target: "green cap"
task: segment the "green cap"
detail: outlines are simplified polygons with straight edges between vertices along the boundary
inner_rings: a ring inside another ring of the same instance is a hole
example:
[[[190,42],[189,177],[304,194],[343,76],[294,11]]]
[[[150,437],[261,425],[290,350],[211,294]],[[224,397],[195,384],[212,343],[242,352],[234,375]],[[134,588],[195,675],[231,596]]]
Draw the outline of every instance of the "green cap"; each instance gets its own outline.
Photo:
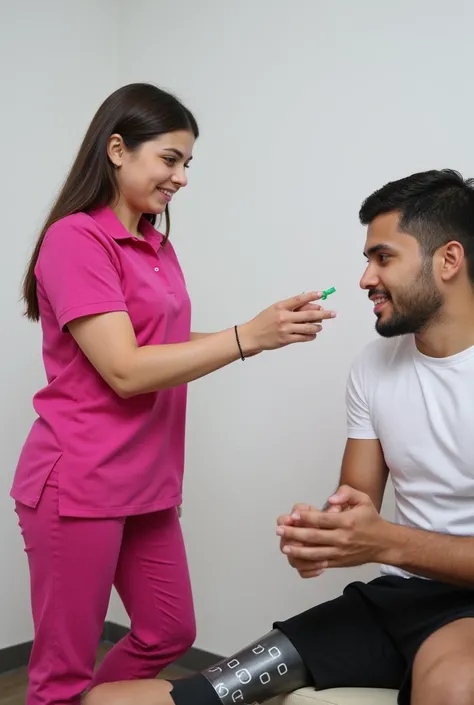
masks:
[[[328,289],[324,291],[323,290],[322,299],[324,300],[330,295],[334,293],[335,293],[336,289],[333,287],[332,287]]]

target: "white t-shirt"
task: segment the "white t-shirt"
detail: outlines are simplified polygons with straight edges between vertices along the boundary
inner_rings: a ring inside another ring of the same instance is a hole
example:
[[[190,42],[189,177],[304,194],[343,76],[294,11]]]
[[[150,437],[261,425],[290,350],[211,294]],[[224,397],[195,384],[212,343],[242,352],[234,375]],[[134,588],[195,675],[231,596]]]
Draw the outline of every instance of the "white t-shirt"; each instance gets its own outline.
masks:
[[[419,353],[413,335],[396,338],[375,340],[357,357],[352,367],[347,386],[347,413],[348,437],[356,439],[379,439],[394,487],[396,507],[395,521],[399,524],[440,533],[463,536],[474,536],[474,346],[448,358],[431,358]],[[410,573],[388,566],[382,566],[382,573],[406,576]]]

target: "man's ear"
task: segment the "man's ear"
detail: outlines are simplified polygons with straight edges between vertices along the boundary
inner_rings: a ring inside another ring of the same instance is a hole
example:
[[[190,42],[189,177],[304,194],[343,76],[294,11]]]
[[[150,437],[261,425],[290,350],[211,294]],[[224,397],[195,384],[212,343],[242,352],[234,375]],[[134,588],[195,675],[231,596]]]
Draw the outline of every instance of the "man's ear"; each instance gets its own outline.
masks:
[[[439,249],[435,255],[436,267],[438,273],[442,281],[447,282],[454,278],[459,272],[465,262],[465,258],[464,249],[461,243],[457,241],[451,241]]]

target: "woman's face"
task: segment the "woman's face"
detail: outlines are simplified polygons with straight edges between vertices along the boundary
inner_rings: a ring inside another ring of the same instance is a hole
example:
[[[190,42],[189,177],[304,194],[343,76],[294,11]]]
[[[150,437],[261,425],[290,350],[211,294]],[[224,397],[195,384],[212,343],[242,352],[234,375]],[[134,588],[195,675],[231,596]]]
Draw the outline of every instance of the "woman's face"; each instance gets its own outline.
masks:
[[[115,166],[120,198],[133,213],[144,213],[161,214],[178,190],[187,184],[186,170],[192,158],[192,151],[195,140],[193,132],[183,130],[165,134],[144,143],[133,151],[127,150],[119,135],[112,136],[109,142],[109,157]]]

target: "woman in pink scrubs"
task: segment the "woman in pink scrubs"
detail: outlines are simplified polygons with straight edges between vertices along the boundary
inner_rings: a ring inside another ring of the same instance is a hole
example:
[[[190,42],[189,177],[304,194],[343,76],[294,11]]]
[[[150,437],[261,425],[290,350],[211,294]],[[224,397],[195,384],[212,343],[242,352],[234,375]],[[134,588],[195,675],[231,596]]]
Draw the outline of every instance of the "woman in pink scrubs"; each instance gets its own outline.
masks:
[[[84,689],[103,682],[153,677],[190,647],[196,637],[193,603],[178,510],[182,498],[187,384],[233,362],[268,350],[315,339],[321,321],[334,315],[313,303],[319,296],[318,291],[274,304],[246,323],[212,334],[192,333],[190,301],[178,259],[169,238],[169,203],[184,186],[198,128],[194,115],[173,96],[149,84],[131,84],[108,96],[94,117],[64,185],[46,221],[28,267],[23,287],[28,318],[41,323],[47,384],[33,398],[37,417],[22,450],[12,489],[29,563],[35,637],[29,668],[29,686],[26,705],[59,705],[78,702]],[[93,678],[93,668],[113,584],[117,590],[131,619],[131,632],[113,648]],[[155,229],[155,217],[165,214],[165,235]]]

